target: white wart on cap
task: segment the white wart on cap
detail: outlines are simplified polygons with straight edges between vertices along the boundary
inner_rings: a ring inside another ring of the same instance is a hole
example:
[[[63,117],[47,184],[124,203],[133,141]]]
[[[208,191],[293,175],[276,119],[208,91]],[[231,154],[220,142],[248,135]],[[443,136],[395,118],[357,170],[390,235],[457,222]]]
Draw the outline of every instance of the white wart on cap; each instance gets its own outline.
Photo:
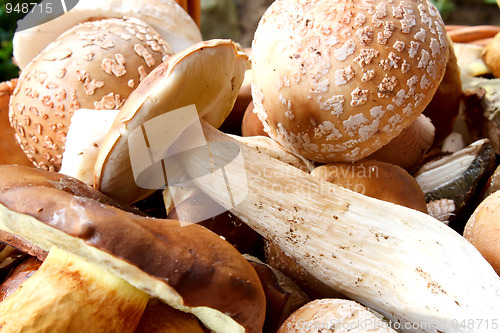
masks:
[[[155,30],[141,20],[127,18],[125,19],[107,19],[83,23],[68,30],[43,50],[22,72],[15,90],[11,98],[9,115],[11,124],[16,130],[16,139],[29,158],[37,167],[58,171],[60,167],[65,144],[65,140],[72,115],[75,110],[80,108],[93,109],[119,109],[127,97],[139,84],[141,80],[167,57],[171,55],[170,47]]]
[[[444,24],[437,9],[426,0],[386,0],[382,1],[366,0],[299,0],[295,1],[277,0],[266,12],[260,22],[254,38],[252,50],[253,72],[252,92],[256,111],[270,136],[289,149],[293,149],[305,157],[318,162],[355,161],[368,155],[387,143],[415,120],[432,98],[445,72],[449,47]]]

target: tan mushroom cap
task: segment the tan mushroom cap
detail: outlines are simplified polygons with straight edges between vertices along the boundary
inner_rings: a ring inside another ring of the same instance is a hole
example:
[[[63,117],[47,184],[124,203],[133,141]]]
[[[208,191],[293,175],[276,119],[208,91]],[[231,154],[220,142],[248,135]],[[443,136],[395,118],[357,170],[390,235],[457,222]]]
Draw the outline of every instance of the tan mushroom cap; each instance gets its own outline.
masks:
[[[37,167],[59,171],[66,137],[73,111],[80,108],[97,109],[118,109],[129,95],[138,85],[141,80],[167,57],[172,54],[168,45],[150,26],[138,19],[128,18],[124,19],[107,19],[83,23],[68,30],[48,46],[23,70],[10,102],[10,122],[16,130],[16,138],[29,158]]]
[[[327,332],[360,332],[383,333],[395,333],[388,322],[384,321],[378,317],[369,309],[354,301],[343,299],[326,298],[313,300],[300,308],[285,320],[278,331],[278,333],[294,333],[299,332],[304,333]]]
[[[96,188],[112,197],[124,202],[133,203],[151,194],[153,190],[139,187],[135,181],[131,163],[128,142],[129,137],[134,130],[148,121],[165,113],[195,104],[199,116],[208,123],[217,128],[221,125],[233,107],[240,87],[244,79],[244,74],[249,64],[247,55],[238,51],[237,45],[229,40],[212,40],[197,43],[187,49],[176,54],[160,65],[144,79],[134,92],[130,96],[120,111],[103,142],[95,165],[94,180]]]
[[[252,49],[252,92],[256,111],[270,136],[285,146],[312,160],[320,162],[356,161],[370,154],[394,138],[420,114],[431,99],[445,72],[449,47],[444,24],[437,9],[426,0],[407,1],[401,0],[388,1],[360,0],[305,0],[291,1],[277,0],[267,10],[260,22],[254,38]]]
[[[22,69],[34,58],[40,53],[43,48],[65,31],[82,22],[92,19],[134,17],[144,21],[153,27],[172,48],[175,53],[186,48],[194,43],[202,40],[201,32],[196,24],[188,14],[173,0],[81,0],[73,9],[51,21],[38,25],[34,25],[35,16],[27,18],[34,27],[15,33],[13,41],[13,53],[16,64]]]

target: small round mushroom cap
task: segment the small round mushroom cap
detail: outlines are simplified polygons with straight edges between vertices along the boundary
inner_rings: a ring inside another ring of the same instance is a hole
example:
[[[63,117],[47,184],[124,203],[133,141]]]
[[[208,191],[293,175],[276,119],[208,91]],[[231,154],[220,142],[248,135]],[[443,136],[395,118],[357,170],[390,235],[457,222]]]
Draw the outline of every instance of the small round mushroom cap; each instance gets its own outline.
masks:
[[[94,170],[94,186],[101,191],[122,202],[134,203],[152,194],[154,190],[138,186],[136,182],[128,143],[131,136],[141,127],[148,135],[148,142],[158,156],[160,151],[168,149],[168,138],[177,136],[184,130],[179,124],[171,122],[164,126],[161,122],[153,119],[173,112],[194,105],[197,112],[196,121],[200,118],[216,128],[220,127],[233,107],[249,64],[247,56],[238,50],[237,46],[233,41],[216,39],[197,43],[171,57],[152,71],[131,94],[115,119],[100,148]],[[146,123],[153,124],[162,136],[161,144],[152,138],[146,130]],[[144,164],[148,164],[149,155],[144,155]],[[158,164],[161,160],[153,161]]]
[[[308,159],[323,163],[361,160],[387,143],[415,120],[432,98],[444,74],[448,57],[449,45],[443,21],[437,9],[426,0],[407,1],[403,0],[347,0],[299,0],[295,1],[277,0],[268,9],[261,20],[254,37],[252,52],[252,93],[256,111],[270,136],[288,148],[293,149]]]
[[[356,332],[361,333],[365,332],[378,333],[395,333],[388,323],[377,317],[374,313],[355,301],[343,299],[326,298],[312,301],[303,306],[293,313],[281,326],[277,333],[294,333],[339,332]]]
[[[500,191],[496,191],[486,198],[478,205],[466,224],[464,230],[464,236],[470,243],[474,245],[482,255],[491,265],[496,272],[500,275]]]
[[[11,124],[16,130],[16,139],[28,157],[37,167],[59,171],[67,132],[73,112],[78,108],[97,109],[119,109],[131,92],[137,87],[141,80],[167,57],[172,54],[169,45],[161,38],[159,34],[143,21],[131,18],[124,19],[108,19],[82,23],[67,31],[46,47],[22,72],[15,90],[11,98],[9,115]]]
[[[140,19],[152,26],[162,37],[168,43],[172,46],[173,52],[177,52],[188,47],[194,43],[202,40],[201,32],[196,24],[183,8],[173,0],[80,0],[77,5],[65,14],[43,24],[38,24],[33,20],[44,19],[41,15],[26,16],[24,20],[29,20],[28,24],[34,27],[32,28],[16,32],[13,39],[13,53],[16,64],[22,69],[41,52],[43,48],[65,31],[80,23],[90,20],[109,18],[117,18],[132,17]]]

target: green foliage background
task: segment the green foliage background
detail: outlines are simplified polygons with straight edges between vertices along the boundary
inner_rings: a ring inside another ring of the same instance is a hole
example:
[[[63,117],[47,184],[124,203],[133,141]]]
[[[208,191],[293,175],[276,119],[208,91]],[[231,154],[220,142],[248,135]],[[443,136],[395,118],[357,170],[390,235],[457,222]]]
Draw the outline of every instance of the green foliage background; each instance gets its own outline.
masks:
[[[14,6],[19,3],[20,4],[27,1],[17,0],[0,0],[0,81],[4,81],[18,76],[19,70],[12,62],[12,39],[17,26],[16,22],[24,16],[24,14],[15,12],[7,13],[5,4],[8,2]],[[30,2],[39,2],[42,0],[30,0]]]
[[[455,9],[457,5],[457,1],[453,0],[430,0],[431,4],[432,2],[440,12],[444,20],[445,20],[449,13]],[[474,2],[492,5],[496,5],[496,0],[481,0],[477,1],[472,0],[468,2]]]

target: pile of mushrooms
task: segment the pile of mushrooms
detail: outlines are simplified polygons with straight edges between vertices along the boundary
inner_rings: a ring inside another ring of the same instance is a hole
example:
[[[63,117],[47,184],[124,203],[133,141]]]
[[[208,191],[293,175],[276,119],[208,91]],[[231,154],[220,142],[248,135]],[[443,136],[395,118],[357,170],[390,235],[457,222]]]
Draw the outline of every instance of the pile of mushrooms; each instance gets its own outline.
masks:
[[[165,26],[158,14],[148,23],[148,9],[141,9],[135,18],[109,19],[115,10],[98,12],[105,18],[73,26],[42,50],[34,50],[26,63],[10,103],[10,119],[20,145],[37,167],[57,172],[62,168],[118,201],[132,205],[151,196],[155,189],[141,187],[132,160],[131,141],[144,140],[142,177],[154,179],[159,171],[167,187],[166,157],[176,156],[172,165],[190,180],[184,199],[203,193],[263,237],[278,257],[274,263],[287,274],[306,284],[318,280],[322,293],[351,299],[382,314],[405,332],[417,327],[419,331],[471,332],[475,329],[455,325],[476,318],[495,319],[499,314],[500,280],[491,266],[468,241],[426,213],[425,197],[410,172],[418,166],[435,142],[434,118],[440,107],[427,108],[428,119],[423,113],[436,95],[446,100],[445,84],[454,91],[458,90],[456,61],[440,14],[430,2],[397,0],[384,1],[276,0],[263,15],[252,44],[251,63],[235,43],[227,40],[200,41],[188,24],[179,35],[171,23],[179,19],[170,13]],[[270,139],[251,139],[229,136],[218,130],[235,104],[246,74],[251,87],[253,111]],[[373,193],[345,188],[345,173],[355,167],[385,171],[365,183]],[[171,153],[192,144],[192,123],[203,133],[209,152],[208,160],[194,149],[179,155]],[[197,119],[186,124],[182,115],[168,123],[161,120],[191,105],[196,105]],[[377,190],[383,182],[398,186],[407,197],[384,198]],[[333,302],[334,306],[362,311],[362,318],[374,318],[366,309],[353,303]],[[290,318],[280,332],[286,332],[304,316],[309,316],[307,307]],[[76,12],[88,18],[95,16],[97,5],[79,5]],[[207,163],[214,169],[224,169],[223,180],[205,176]],[[235,147],[245,166],[234,164],[227,147]],[[117,12],[134,15],[127,1]],[[160,134],[153,140],[146,135],[151,127]],[[408,150],[413,152],[411,158],[393,158]],[[93,133],[86,129],[101,118]],[[57,26],[54,19],[42,30]],[[21,65],[24,56],[15,55]]]

